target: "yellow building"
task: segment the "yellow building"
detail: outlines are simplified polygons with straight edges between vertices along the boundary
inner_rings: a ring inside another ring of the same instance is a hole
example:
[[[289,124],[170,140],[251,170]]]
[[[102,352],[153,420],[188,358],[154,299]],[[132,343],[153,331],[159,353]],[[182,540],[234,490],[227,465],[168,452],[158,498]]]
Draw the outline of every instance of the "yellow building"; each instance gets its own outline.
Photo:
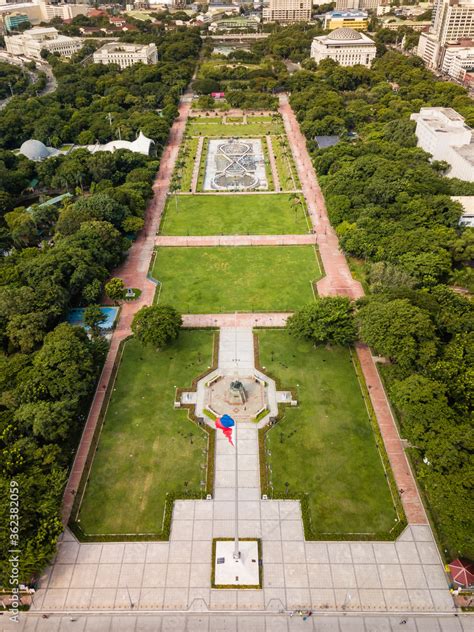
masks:
[[[325,14],[324,19],[324,24],[323,26],[325,30],[333,30],[337,28],[351,28],[357,30],[367,30],[368,26],[368,15],[366,12],[357,10],[346,10],[342,11],[332,11]]]

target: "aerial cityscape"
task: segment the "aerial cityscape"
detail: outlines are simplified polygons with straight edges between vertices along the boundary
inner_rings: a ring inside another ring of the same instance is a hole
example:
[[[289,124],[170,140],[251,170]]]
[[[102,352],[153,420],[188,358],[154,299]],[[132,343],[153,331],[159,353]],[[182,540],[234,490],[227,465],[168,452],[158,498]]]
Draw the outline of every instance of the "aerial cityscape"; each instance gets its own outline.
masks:
[[[211,0],[202,3],[190,0],[0,0],[0,298],[1,632],[293,632],[474,632],[474,0]]]

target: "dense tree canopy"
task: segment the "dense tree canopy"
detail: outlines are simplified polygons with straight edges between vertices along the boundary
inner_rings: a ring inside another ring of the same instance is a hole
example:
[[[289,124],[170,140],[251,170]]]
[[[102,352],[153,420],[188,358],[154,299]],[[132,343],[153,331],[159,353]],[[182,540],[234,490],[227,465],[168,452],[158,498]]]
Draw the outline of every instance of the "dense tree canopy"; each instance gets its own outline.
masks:
[[[20,516],[22,550],[20,580],[26,583],[49,562],[62,529],[59,508],[68,472],[107,349],[107,342],[97,334],[102,316],[98,307],[109,274],[125,257],[134,233],[142,228],[153,179],[175,114],[179,96],[193,74],[201,43],[199,35],[194,29],[168,32],[146,26],[125,38],[156,42],[161,63],[155,66],[136,65],[121,72],[118,67],[79,63],[91,53],[91,45],[68,62],[49,56],[58,84],[57,90],[40,98],[29,93],[12,98],[0,117],[0,336],[0,544],[0,585],[7,581],[9,481],[16,480],[21,491]],[[154,156],[148,157],[125,150],[93,153],[81,148],[37,163],[10,151],[31,137],[50,145],[102,143],[120,137],[132,141],[140,130],[154,141]],[[93,336],[64,322],[69,307],[86,306],[85,320]],[[43,204],[43,198],[64,193],[69,195],[54,204]]]
[[[380,368],[400,421],[402,433],[409,441],[416,473],[427,495],[441,541],[450,554],[474,556],[474,516],[465,503],[473,494],[472,460],[473,434],[472,416],[474,363],[473,341],[474,309],[471,301],[459,294],[455,284],[474,290],[472,267],[474,230],[458,225],[462,209],[450,196],[474,194],[473,184],[445,177],[446,163],[430,162],[428,155],[416,146],[415,126],[408,116],[425,105],[453,107],[474,125],[474,106],[461,86],[436,80],[417,57],[406,57],[391,51],[376,60],[371,70],[361,67],[343,68],[328,60],[293,74],[289,80],[292,91],[291,101],[306,137],[324,193],[331,222],[337,231],[342,248],[362,273],[369,295],[359,301],[356,316],[360,337],[377,352],[392,361]],[[341,142],[329,149],[319,150],[314,137],[321,134],[340,134]]]
[[[341,345],[351,344],[356,337],[356,333],[353,316],[353,309],[348,297],[318,297],[314,303],[308,305],[288,319],[287,326],[289,333],[296,337],[307,338],[317,344],[327,343]]]
[[[144,344],[151,345],[159,349],[178,337],[182,322],[181,316],[173,307],[165,305],[155,305],[157,306],[143,307],[135,314],[132,325],[132,330],[135,336]]]

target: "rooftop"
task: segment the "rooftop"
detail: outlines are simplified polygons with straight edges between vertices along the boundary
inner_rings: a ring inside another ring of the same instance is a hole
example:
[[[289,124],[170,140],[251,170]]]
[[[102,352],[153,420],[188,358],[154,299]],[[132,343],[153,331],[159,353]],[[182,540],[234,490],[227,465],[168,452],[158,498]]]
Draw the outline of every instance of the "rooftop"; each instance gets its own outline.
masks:
[[[118,42],[107,42],[99,49],[95,52],[105,51],[110,52],[138,52],[151,46],[156,46],[153,44],[141,44]]]
[[[351,45],[351,43],[357,45],[375,45],[374,41],[364,34],[352,28],[342,27],[343,28],[338,28],[326,35],[315,37],[313,41],[317,41],[321,42],[327,46],[334,46],[339,47],[343,44]]]
[[[367,18],[368,14],[367,12],[354,9],[348,9],[346,10],[334,10],[327,13],[324,15],[328,18]]]

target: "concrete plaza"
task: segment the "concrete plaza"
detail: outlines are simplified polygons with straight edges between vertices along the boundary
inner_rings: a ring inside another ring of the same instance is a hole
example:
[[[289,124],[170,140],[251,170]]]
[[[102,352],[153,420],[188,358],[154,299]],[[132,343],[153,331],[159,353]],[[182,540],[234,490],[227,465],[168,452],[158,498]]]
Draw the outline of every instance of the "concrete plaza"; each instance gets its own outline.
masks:
[[[216,438],[215,484],[213,498],[209,500],[183,500],[175,502],[170,542],[79,543],[66,529],[53,565],[43,576],[31,610],[42,612],[67,611],[117,611],[152,610],[204,612],[247,611],[274,613],[303,609],[329,611],[454,613],[454,604],[448,589],[447,578],[429,525],[410,524],[396,542],[305,541],[299,501],[289,500],[262,500],[260,490],[258,424],[238,421],[238,489],[239,495],[238,520],[240,537],[261,538],[263,547],[263,590],[211,589],[211,551],[213,538],[232,538],[235,532],[235,450],[220,431]],[[254,367],[253,335],[250,329],[221,329],[218,366],[220,370],[233,372],[236,376],[247,375]]]

